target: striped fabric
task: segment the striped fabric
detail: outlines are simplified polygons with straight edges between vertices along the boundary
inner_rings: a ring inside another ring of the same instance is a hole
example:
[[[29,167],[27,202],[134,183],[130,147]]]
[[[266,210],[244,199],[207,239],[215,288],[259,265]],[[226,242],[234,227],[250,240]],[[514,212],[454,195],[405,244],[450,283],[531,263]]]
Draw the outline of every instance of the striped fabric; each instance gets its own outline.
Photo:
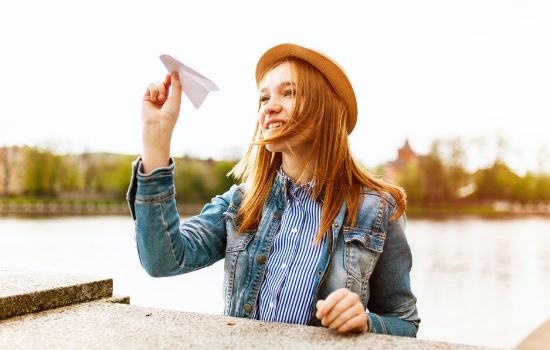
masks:
[[[254,318],[267,321],[300,324],[307,324],[315,310],[313,288],[316,268],[326,241],[326,235],[321,245],[313,245],[313,240],[320,224],[321,212],[321,205],[310,196],[311,182],[305,185],[298,186],[279,169],[289,184],[286,209],[282,216],[279,231],[274,239],[272,250],[267,263],[266,274],[260,292]]]

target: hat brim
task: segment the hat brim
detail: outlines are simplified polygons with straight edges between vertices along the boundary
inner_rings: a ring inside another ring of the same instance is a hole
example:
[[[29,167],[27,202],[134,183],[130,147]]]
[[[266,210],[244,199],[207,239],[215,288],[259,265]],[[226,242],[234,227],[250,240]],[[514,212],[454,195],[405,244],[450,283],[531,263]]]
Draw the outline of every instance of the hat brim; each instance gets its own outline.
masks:
[[[356,123],[358,111],[357,110],[357,103],[354,91],[350,82],[342,67],[329,57],[320,52],[303,47],[298,45],[285,43],[276,46],[268,50],[262,55],[257,64],[256,71],[256,82],[259,88],[260,81],[267,71],[277,62],[288,57],[295,57],[308,62],[318,69],[327,79],[338,96],[341,97],[346,105],[348,118],[347,123],[347,127],[348,135],[354,128]]]

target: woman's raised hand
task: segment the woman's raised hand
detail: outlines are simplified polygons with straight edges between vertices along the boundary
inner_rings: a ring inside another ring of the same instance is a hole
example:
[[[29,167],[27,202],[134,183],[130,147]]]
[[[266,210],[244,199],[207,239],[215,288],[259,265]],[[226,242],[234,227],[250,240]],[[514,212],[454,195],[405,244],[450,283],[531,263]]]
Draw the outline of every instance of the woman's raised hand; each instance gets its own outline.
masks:
[[[170,143],[173,131],[178,118],[181,102],[182,88],[178,73],[174,71],[171,75],[167,75],[164,81],[149,85],[143,97],[142,108],[143,134],[142,133],[143,148],[142,157],[143,171],[147,173],[159,167],[167,166],[170,158]],[[170,95],[170,87],[172,87],[172,94]]]

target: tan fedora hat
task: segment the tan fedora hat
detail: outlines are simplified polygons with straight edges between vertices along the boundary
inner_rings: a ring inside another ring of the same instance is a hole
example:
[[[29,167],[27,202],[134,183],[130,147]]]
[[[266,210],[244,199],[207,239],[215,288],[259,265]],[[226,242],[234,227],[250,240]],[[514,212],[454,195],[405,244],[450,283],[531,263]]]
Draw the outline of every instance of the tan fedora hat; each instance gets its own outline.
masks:
[[[348,134],[351,133],[355,126],[358,112],[357,107],[357,103],[354,91],[350,82],[342,67],[332,59],[323,53],[294,44],[285,43],[273,47],[265,52],[258,61],[256,69],[256,81],[259,86],[260,80],[263,77],[267,70],[271,68],[273,64],[287,57],[295,57],[308,62],[318,69],[328,80],[337,94],[343,99],[347,107],[348,116],[347,127]]]

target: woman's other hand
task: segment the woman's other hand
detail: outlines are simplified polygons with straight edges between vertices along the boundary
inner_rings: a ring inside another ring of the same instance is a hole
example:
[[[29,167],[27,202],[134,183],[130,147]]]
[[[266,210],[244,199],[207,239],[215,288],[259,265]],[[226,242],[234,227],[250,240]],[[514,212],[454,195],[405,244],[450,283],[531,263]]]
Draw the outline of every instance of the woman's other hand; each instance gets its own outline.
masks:
[[[342,333],[351,332],[363,333],[368,331],[368,319],[365,308],[362,303],[358,294],[353,292],[346,288],[342,288],[333,292],[324,300],[319,300],[316,305],[317,308],[316,317],[321,320],[322,325],[331,329],[335,329]]]
[[[179,115],[181,102],[182,88],[178,73],[174,72],[167,75],[164,81],[149,85],[146,90],[142,102],[142,110],[143,132],[142,136],[143,146],[142,158],[143,172],[147,173],[159,167],[167,166],[170,158],[170,144],[173,131]],[[170,95],[170,87],[172,87],[172,94]]]

